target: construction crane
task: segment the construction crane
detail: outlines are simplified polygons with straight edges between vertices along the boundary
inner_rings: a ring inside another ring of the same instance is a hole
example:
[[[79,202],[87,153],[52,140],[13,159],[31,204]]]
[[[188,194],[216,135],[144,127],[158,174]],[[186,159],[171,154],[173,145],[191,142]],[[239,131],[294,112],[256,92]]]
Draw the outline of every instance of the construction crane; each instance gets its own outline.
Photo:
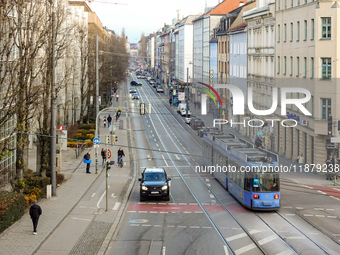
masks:
[[[87,2],[92,3],[104,3],[108,4],[123,5],[129,5],[126,3],[118,3],[103,1],[95,1],[87,0]]]

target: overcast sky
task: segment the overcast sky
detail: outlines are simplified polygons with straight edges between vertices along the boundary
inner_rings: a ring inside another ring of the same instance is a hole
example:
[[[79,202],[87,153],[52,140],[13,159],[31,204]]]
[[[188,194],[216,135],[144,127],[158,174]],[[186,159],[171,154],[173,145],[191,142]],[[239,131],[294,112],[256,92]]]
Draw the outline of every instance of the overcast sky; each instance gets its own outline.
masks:
[[[101,3],[95,1],[91,3],[91,8],[97,14],[103,25],[110,29],[113,29],[117,34],[121,34],[123,28],[125,28],[125,32],[129,37],[131,42],[135,42],[140,40],[143,31],[146,35],[156,31],[164,25],[164,23],[171,24],[173,18],[177,18],[177,14],[176,10],[179,9],[180,19],[184,16],[184,17],[191,14],[198,14],[203,12],[206,1],[208,6],[215,6],[218,4],[219,0],[158,0],[98,0],[98,1],[118,3],[125,3],[129,5],[121,5]]]

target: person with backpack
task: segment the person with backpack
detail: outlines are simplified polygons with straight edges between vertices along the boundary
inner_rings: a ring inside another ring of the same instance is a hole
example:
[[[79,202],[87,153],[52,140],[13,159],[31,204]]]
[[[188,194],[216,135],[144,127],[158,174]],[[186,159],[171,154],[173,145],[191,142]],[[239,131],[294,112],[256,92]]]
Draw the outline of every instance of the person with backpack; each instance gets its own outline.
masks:
[[[91,174],[90,169],[90,163],[93,161],[89,158],[91,158],[90,153],[89,151],[88,153],[84,155],[84,157],[83,162],[87,164],[86,171],[86,173]]]
[[[106,124],[107,120],[105,115],[103,119],[104,129],[106,126]]]

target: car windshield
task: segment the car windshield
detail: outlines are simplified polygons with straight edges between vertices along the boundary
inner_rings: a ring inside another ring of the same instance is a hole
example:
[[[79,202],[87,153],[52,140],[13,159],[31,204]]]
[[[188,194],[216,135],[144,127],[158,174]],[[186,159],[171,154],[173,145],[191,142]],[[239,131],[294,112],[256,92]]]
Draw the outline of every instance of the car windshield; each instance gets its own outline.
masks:
[[[144,180],[147,181],[165,181],[165,174],[163,173],[145,173],[144,176]]]

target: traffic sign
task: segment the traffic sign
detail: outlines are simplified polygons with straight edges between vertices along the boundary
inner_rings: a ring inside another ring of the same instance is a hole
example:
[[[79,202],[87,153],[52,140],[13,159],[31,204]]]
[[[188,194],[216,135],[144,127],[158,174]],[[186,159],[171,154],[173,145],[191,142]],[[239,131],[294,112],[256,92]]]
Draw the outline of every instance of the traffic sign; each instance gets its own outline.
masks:
[[[100,143],[100,139],[98,138],[94,138],[93,141],[94,144],[99,144]]]
[[[96,149],[100,148],[99,147],[99,144],[95,144],[94,147]]]
[[[109,130],[111,132],[115,132],[116,128],[116,126],[114,125],[110,125]]]
[[[110,159],[111,157],[111,153],[110,149],[107,150],[108,154],[108,158]]]

